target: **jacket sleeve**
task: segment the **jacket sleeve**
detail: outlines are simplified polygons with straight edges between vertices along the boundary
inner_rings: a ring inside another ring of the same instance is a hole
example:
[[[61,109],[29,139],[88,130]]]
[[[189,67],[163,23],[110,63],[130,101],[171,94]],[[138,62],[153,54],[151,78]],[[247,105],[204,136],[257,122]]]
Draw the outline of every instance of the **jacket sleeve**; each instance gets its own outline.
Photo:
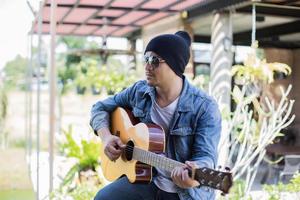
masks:
[[[110,119],[109,114],[113,111],[118,107],[131,108],[131,104],[130,103],[132,97],[133,99],[136,88],[137,82],[132,86],[113,96],[109,97],[105,100],[96,102],[92,107],[91,112],[90,125],[94,131],[96,135],[98,130],[104,127],[109,127],[110,121],[109,122]]]
[[[192,161],[196,161],[197,165],[200,167],[206,167],[213,168],[217,165],[218,153],[218,146],[220,138],[221,126],[221,115],[216,102],[211,99],[207,99],[204,105],[206,108],[203,113],[199,114],[200,115],[197,120],[195,132],[195,136],[192,153]]]

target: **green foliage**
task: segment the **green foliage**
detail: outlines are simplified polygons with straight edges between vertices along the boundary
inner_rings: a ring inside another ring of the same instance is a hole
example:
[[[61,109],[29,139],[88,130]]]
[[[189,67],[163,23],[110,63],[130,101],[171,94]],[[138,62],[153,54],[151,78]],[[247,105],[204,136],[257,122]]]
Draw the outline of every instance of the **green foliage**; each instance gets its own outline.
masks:
[[[8,100],[7,96],[7,92],[5,88],[1,85],[0,86],[0,128],[3,121],[4,121],[7,115]]]
[[[122,68],[120,64],[115,60],[112,59],[110,62],[115,64],[107,66],[108,65],[103,65],[99,68],[97,65],[97,61],[92,59],[85,59],[79,63],[77,67],[79,72],[75,81],[76,85],[77,85],[81,88],[89,88],[94,87],[101,92],[104,87],[109,94],[113,94],[121,91],[125,88],[132,84],[136,79],[135,73],[132,71],[128,71]]]
[[[267,63],[266,59],[262,59],[259,54],[258,45],[256,41],[252,46],[252,51],[248,56],[244,62],[243,65],[236,65],[232,67],[232,73],[235,77],[236,75],[237,80],[243,84],[247,84],[255,82],[270,83],[274,82],[274,73],[276,72],[280,72],[285,74],[286,75],[290,75],[291,73],[291,68],[287,65],[283,63],[273,62],[275,63]]]
[[[58,69],[58,73],[60,81],[62,85],[61,93],[64,94],[75,85],[79,94],[84,94],[87,89],[92,89],[92,88],[96,91],[102,91],[102,89],[106,89],[109,94],[113,94],[122,90],[132,84],[136,79],[136,75],[132,72],[127,72],[130,70],[125,66],[117,59],[111,56],[107,58],[107,62],[104,62],[100,56],[94,56],[82,57],[76,54],[68,53],[67,55],[63,54],[61,55],[59,60],[60,66]],[[64,36],[59,38],[58,45],[62,45],[70,52],[82,49],[94,49],[99,48],[99,44],[94,41],[92,41],[87,38],[70,36]]]
[[[25,138],[18,138],[20,139],[15,139],[9,143],[12,143],[10,145],[13,147],[22,148],[26,148],[26,144],[27,140],[26,142]]]
[[[64,66],[62,63],[61,66],[58,67],[58,78],[60,81],[62,85],[61,92],[61,94],[65,94],[72,88],[73,84],[73,82],[77,74],[77,72],[76,67],[72,65],[73,66]]]
[[[28,59],[23,57],[19,55],[17,55],[14,59],[6,63],[6,64],[3,70],[5,74],[5,85],[10,89],[12,89],[18,87],[22,87],[24,88],[26,74],[26,70],[28,67]]]
[[[8,102],[7,92],[6,87],[5,89],[3,85],[0,85],[0,138],[1,146],[3,147],[7,145],[8,139],[8,132],[5,126],[7,116]]]
[[[100,77],[100,72],[98,68],[97,67],[97,61],[92,59],[84,59],[86,60],[82,60],[77,66],[77,69],[78,73],[76,78],[75,80],[75,84],[81,88],[90,88],[97,82]]]
[[[82,185],[78,185],[74,188],[70,190],[68,190],[61,188],[52,192],[50,199],[53,200],[63,200],[67,199],[80,200],[89,200],[94,198],[96,194],[99,189],[97,186],[90,185],[86,184],[80,184]]]
[[[69,157],[73,157],[78,158],[78,157],[80,154],[80,146],[77,144],[72,135],[73,135],[73,129],[71,125],[68,128],[68,130],[63,130],[63,132],[65,136],[66,141],[60,145],[60,149],[65,155]]]
[[[69,126],[68,130],[63,130],[64,136],[65,134],[65,142],[63,142],[60,146],[60,150],[68,157],[74,158],[77,159],[77,163],[70,169],[66,176],[62,185],[66,185],[72,181],[76,173],[80,173],[80,171],[91,169],[91,170],[95,171],[97,165],[99,165],[100,150],[101,146],[100,143],[91,140],[91,141],[84,140],[82,139],[79,145],[76,141],[73,136],[74,136],[72,126]]]
[[[193,79],[189,81],[196,87],[206,91],[208,90],[209,81],[210,79],[209,75],[204,74],[200,74],[198,75]]]
[[[295,174],[288,184],[284,184],[281,182],[280,182],[276,185],[265,185],[263,186],[263,190],[267,192],[269,196],[269,200],[278,200],[282,199],[280,195],[284,192],[291,193],[295,193],[300,192],[300,173],[296,173],[298,174]]]
[[[77,65],[84,60],[80,55],[68,53],[69,54],[63,54],[59,55],[58,64],[59,62],[58,73],[58,77],[62,85],[61,92],[61,94],[64,94],[71,89],[74,85],[74,81],[79,73]],[[65,36],[63,36],[58,38],[58,46],[64,46],[69,52],[71,51],[83,49],[90,49],[97,48],[98,44],[94,41],[90,41],[85,37]],[[81,76],[79,79],[80,83],[82,78]],[[96,58],[93,60],[97,60]]]
[[[245,195],[245,181],[243,180],[238,180],[234,181],[233,187],[230,189],[230,193],[226,196],[226,198],[224,197],[219,198],[222,200],[228,199],[226,200],[239,200],[244,199]],[[252,198],[250,197],[247,198],[247,199],[244,200],[252,200]]]
[[[95,196],[98,190],[98,188],[90,186],[91,185],[81,185],[79,186],[74,190],[70,193],[70,196],[75,200],[80,200],[87,199],[85,200],[92,199],[95,197]]]
[[[62,36],[58,38],[58,44],[62,44],[66,46],[68,50],[69,49],[81,49],[87,47],[88,47],[88,45],[87,38],[85,37],[68,36],[67,36]]]

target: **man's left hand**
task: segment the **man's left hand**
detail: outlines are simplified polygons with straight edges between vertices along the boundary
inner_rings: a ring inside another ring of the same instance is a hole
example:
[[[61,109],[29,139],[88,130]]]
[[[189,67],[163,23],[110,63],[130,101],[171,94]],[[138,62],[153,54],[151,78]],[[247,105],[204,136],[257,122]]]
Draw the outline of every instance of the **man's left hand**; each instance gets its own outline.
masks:
[[[198,181],[194,180],[193,179],[189,177],[188,173],[188,169],[194,169],[198,168],[196,164],[195,163],[190,161],[186,161],[185,164],[185,166],[181,167],[177,167],[173,169],[171,173],[171,177],[174,183],[181,188],[187,189],[188,188],[199,186],[200,184]]]

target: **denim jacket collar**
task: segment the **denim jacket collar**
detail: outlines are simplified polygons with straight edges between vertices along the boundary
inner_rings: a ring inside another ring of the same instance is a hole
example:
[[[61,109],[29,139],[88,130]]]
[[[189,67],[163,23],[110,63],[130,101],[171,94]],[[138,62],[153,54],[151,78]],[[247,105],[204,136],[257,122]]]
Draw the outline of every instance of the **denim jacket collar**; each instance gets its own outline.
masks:
[[[186,78],[187,77],[183,76],[183,89],[182,89],[178,103],[177,111],[183,112],[192,111],[193,109],[192,104],[193,106],[193,91],[190,84]],[[144,96],[147,94],[151,97],[152,101],[155,99],[155,88],[151,86],[152,87],[147,87],[147,88],[143,95]]]

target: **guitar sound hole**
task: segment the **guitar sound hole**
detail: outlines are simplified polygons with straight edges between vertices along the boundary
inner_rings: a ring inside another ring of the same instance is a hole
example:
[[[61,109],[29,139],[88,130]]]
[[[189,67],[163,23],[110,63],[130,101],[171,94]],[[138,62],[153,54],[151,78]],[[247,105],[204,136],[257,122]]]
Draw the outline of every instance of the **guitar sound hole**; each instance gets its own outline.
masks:
[[[133,141],[128,141],[127,145],[126,143],[125,152],[125,156],[126,160],[130,161],[131,160],[132,160],[134,145]]]

